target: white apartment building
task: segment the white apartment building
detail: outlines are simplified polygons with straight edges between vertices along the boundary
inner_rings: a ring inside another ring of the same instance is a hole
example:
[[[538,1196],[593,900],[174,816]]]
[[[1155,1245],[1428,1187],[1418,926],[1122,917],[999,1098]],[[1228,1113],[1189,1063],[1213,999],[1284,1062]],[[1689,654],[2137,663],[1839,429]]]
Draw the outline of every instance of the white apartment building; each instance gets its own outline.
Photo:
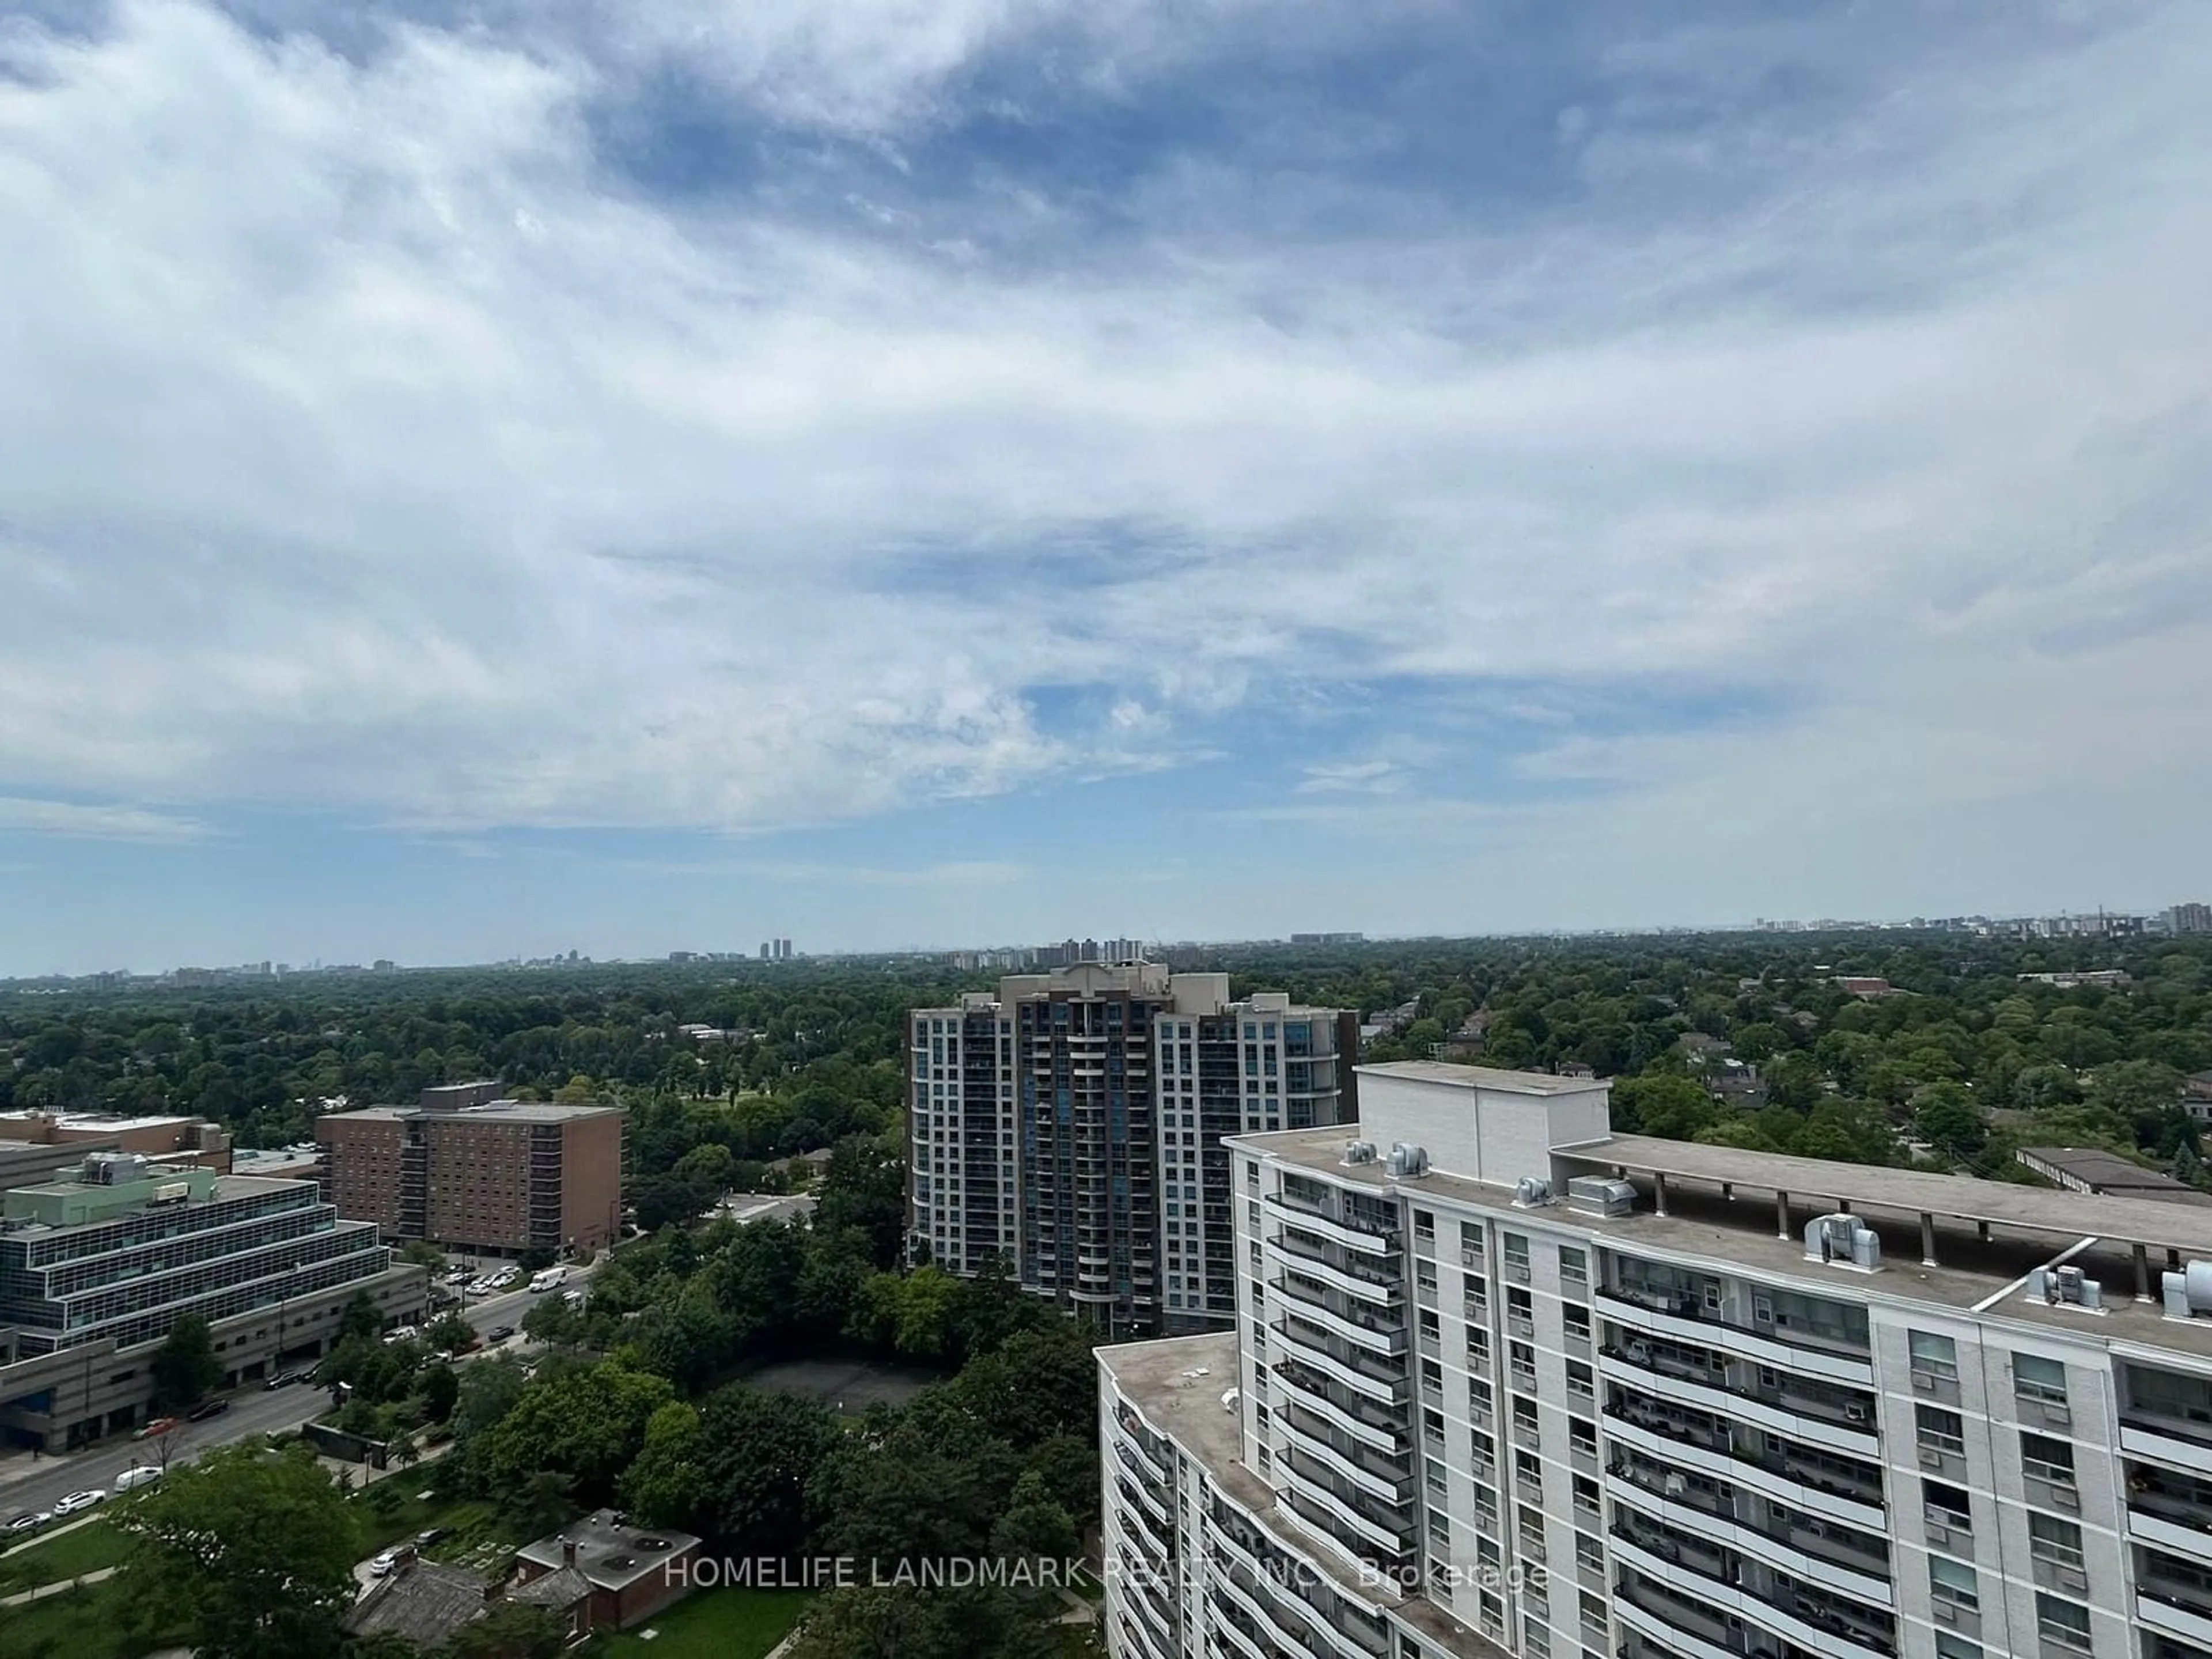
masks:
[[[1231,1142],[1239,1317],[1236,1331],[1100,1350],[1109,1648],[1126,1659],[1385,1659],[1510,1653],[1540,1659],[2212,1659],[2212,1210],[1611,1134],[1604,1083],[1411,1061],[1360,1068],[1361,1141],[1342,1128],[1244,1135]]]
[[[1356,1015],[1294,1006],[1283,993],[1261,993],[1232,1002],[1225,973],[1170,974],[1163,964],[1093,963],[1002,980],[998,994],[971,993],[958,1006],[909,1013],[909,1226],[914,1246],[950,1272],[974,1275],[1004,1260],[1028,1291],[1052,1297],[1118,1334],[1228,1328],[1237,1310],[1227,1136],[1337,1124],[1355,1117]]]

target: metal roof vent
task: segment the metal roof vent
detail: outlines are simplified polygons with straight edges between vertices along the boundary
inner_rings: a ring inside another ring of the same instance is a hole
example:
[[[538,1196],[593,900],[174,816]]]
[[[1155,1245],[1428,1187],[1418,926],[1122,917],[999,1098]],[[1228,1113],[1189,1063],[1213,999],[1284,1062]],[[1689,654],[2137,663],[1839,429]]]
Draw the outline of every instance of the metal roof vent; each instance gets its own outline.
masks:
[[[1535,1177],[1523,1177],[1515,1185],[1514,1207],[1522,1208],[1540,1207],[1551,1205],[1554,1200],[1550,1182]]]
[[[1372,1142],[1353,1141],[1346,1146],[1342,1160],[1345,1166],[1356,1166],[1373,1164],[1377,1161],[1377,1149]]]
[[[1386,1166],[1389,1175],[1396,1177],[1415,1178],[1426,1175],[1429,1166],[1428,1157],[1425,1150],[1418,1146],[1401,1142],[1395,1144],[1391,1149]]]
[[[2202,1316],[2212,1316],[2212,1261],[2191,1261],[2179,1273],[2164,1273],[2161,1282],[2165,1316],[2171,1318],[2186,1319]]]
[[[1880,1267],[1881,1257],[1880,1237],[1858,1217],[1841,1212],[1816,1217],[1804,1229],[1806,1260],[1871,1272]]]
[[[2054,1306],[2075,1306],[2092,1312],[2104,1312],[2101,1283],[2087,1278],[2081,1268],[2076,1267],[2063,1266],[2034,1269],[2028,1278],[2028,1297]]]

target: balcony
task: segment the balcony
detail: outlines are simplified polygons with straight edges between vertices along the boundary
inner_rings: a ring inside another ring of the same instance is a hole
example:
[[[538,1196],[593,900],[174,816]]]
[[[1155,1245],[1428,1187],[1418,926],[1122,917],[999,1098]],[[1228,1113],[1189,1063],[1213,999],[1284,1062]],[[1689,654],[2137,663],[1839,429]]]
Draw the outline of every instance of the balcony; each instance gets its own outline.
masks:
[[[1345,1340],[1376,1354],[1403,1357],[1408,1346],[1407,1323],[1401,1318],[1375,1314],[1361,1304],[1340,1298],[1334,1302],[1287,1274],[1267,1281],[1269,1291],[1287,1306],[1294,1306],[1300,1316],[1322,1327]]]
[[[1639,1540],[1627,1528],[1615,1525],[1612,1541],[1616,1560],[1658,1583],[1682,1584],[1684,1573],[1693,1575],[1698,1599],[1720,1611],[1723,1621],[1714,1626],[1709,1613],[1703,1621],[1719,1633],[1707,1638],[1726,1643],[1732,1635],[1725,1620],[1731,1614],[1739,1623],[1755,1625],[1784,1642],[1838,1659],[1896,1659],[1895,1638],[1840,1613],[1794,1585],[1779,1580],[1769,1595],[1753,1594],[1709,1565],[1710,1554],[1666,1538]],[[1677,1607],[1668,1613],[1669,1620],[1682,1615]]]
[[[1869,1502],[1845,1493],[1824,1474],[1822,1486],[1796,1477],[1790,1459],[1776,1453],[1757,1457],[1736,1452],[1724,1439],[1717,1445],[1676,1424],[1639,1422],[1610,1404],[1605,1409],[1608,1435],[1622,1446],[1632,1448],[1655,1460],[1745,1487],[1808,1513],[1831,1516],[1844,1524],[1879,1534],[1887,1534],[1890,1523],[1878,1500]]]
[[[1268,1209],[1285,1223],[1305,1230],[1346,1248],[1373,1257],[1395,1257],[1400,1250],[1395,1239],[1348,1227],[1280,1194],[1269,1194],[1264,1201]]]
[[[1263,1240],[1263,1250],[1273,1265],[1307,1274],[1345,1294],[1386,1308],[1403,1305],[1403,1280],[1397,1273],[1373,1267],[1355,1267],[1346,1264],[1372,1260],[1345,1251],[1342,1264],[1317,1246],[1304,1246],[1287,1228],[1280,1235]]]
[[[1797,1531],[1741,1522],[1730,1513],[1716,1512],[1691,1493],[1668,1494],[1631,1482],[1638,1490],[1632,1504],[1651,1510],[1650,1520],[1708,1544],[1716,1551],[1749,1557],[1792,1577],[1887,1611],[1894,1611],[1895,1599],[1886,1559],[1878,1564],[1830,1539],[1825,1522],[1807,1516],[1808,1526]]]
[[[1747,1326],[1723,1320],[1688,1297],[1650,1296],[1613,1287],[1600,1287],[1596,1292],[1607,1319],[1690,1344],[1723,1349],[1729,1356],[1869,1389],[1874,1386],[1872,1361],[1861,1346],[1794,1330],[1780,1322]]]
[[[1405,1408],[1409,1395],[1408,1380],[1404,1369],[1353,1348],[1340,1352],[1333,1347],[1328,1333],[1297,1317],[1287,1315],[1270,1324],[1279,1340],[1305,1367],[1387,1407]]]
[[[2129,1468],[2127,1485],[2128,1528],[2132,1538],[2212,1567],[2212,1484],[2140,1465]]]
[[[1298,1449],[1352,1485],[1384,1503],[1398,1507],[1411,1500],[1412,1475],[1410,1456],[1389,1457],[1357,1443],[1342,1443],[1294,1407],[1278,1414],[1275,1421]]]
[[[1859,1407],[1856,1420],[1828,1401],[1814,1402],[1786,1388],[1754,1393],[1731,1389],[1725,1385],[1725,1370],[1692,1375],[1691,1367],[1647,1345],[1640,1350],[1646,1358],[1638,1360],[1638,1346],[1632,1341],[1627,1347],[1601,1349],[1598,1371],[1607,1379],[1696,1407],[1723,1418],[1745,1422],[1873,1462],[1880,1461],[1880,1439],[1869,1407]]]
[[[2212,1478],[2212,1420],[2156,1413],[2136,1405],[2124,1408],[2120,1416],[2121,1450],[2129,1455],[2152,1458]]]
[[[1328,1519],[1319,1524],[1341,1539],[1346,1531],[1385,1555],[1395,1558],[1410,1554],[1409,1529],[1384,1524],[1334,1491],[1292,1458],[1279,1466],[1290,1492]]]

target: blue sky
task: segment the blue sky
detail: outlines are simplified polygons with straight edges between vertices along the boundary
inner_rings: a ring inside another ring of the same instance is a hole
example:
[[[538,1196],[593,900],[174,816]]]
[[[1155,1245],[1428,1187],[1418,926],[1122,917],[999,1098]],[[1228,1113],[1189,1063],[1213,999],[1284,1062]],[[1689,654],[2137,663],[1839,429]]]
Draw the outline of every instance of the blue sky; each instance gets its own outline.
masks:
[[[475,960],[519,953],[975,944],[1089,933],[1212,938],[1354,927],[1378,933],[2165,903],[2208,891],[2202,828],[2212,801],[2212,12],[2190,0],[2075,5],[1143,3],[1139,0],[579,0],[0,3],[0,973],[265,958]]]

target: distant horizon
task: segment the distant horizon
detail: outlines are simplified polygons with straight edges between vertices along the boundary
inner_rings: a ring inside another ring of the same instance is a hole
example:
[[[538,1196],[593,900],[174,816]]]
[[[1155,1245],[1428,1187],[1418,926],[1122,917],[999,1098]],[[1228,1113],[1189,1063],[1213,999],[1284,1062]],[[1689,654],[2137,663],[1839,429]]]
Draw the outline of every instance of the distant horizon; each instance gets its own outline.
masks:
[[[2156,925],[2175,908],[2198,901],[2178,900],[2145,908],[2101,906],[2079,909],[2034,908],[1994,911],[1921,912],[1895,916],[1777,917],[1720,921],[1522,927],[1496,930],[1384,933],[1357,928],[1295,928],[1277,933],[1211,936],[1147,937],[1136,934],[1062,933],[1018,942],[837,946],[809,951],[794,937],[789,958],[761,957],[756,951],[677,945],[665,951],[605,956],[576,946],[537,954],[514,952],[469,959],[410,961],[394,957],[309,956],[295,962],[275,956],[247,956],[228,961],[199,958],[145,969],[122,966],[30,972],[0,970],[0,984],[88,979],[111,974],[155,981],[177,973],[250,974],[263,962],[292,977],[324,973],[454,972],[485,969],[576,966],[787,966],[830,960],[1034,951],[1085,939],[1125,938],[1162,950],[1279,945],[1290,949],[1291,932],[1359,933],[1362,939],[1310,949],[1352,949],[1395,944],[1524,939],[1638,938],[1686,934],[1811,934],[1873,930],[1943,932],[1952,921],[1982,921],[1995,926],[2055,920],[2134,919]],[[574,964],[565,962],[568,948],[580,953]],[[690,963],[672,960],[679,951],[692,957]]]

